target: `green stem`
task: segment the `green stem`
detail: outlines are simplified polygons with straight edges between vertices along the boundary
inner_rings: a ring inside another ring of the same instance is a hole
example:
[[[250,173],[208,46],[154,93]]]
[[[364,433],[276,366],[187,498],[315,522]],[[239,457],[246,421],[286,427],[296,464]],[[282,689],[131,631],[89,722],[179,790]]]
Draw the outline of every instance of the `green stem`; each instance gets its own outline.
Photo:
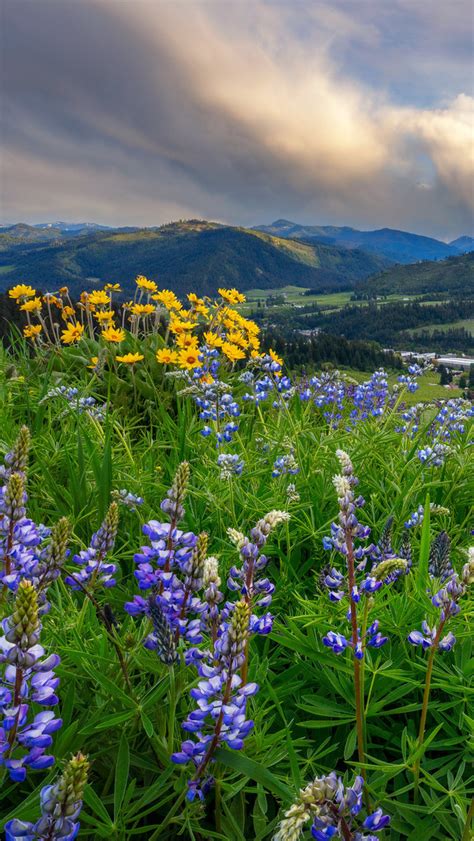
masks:
[[[172,665],[169,669],[169,688],[168,699],[169,705],[168,722],[168,752],[170,756],[173,753],[174,741],[174,730],[176,706],[176,689],[174,669]]]
[[[418,750],[423,746],[425,731],[429,701],[432,675],[435,654],[437,650],[439,642],[446,620],[446,618],[440,622],[435,638],[431,647],[428,659],[422,707],[419,729],[418,740]],[[414,773],[414,799],[416,803],[418,799],[419,782],[421,759],[421,754],[415,762]]]
[[[474,796],[471,800],[470,806],[467,815],[463,833],[461,841],[472,841],[472,824],[474,816]]]
[[[364,656],[361,662],[361,673],[360,677],[361,689],[361,701],[360,701],[362,710],[365,710],[365,714],[367,713],[367,709],[365,707],[365,674],[366,652],[366,647],[364,644]],[[364,606],[362,626],[362,640],[365,640],[367,630],[369,607],[369,597],[366,595]],[[366,733],[364,733],[364,751],[366,748]]]
[[[350,530],[346,530],[346,535],[348,578],[352,632],[354,688],[358,753],[359,762],[362,766],[360,770],[361,775],[365,780],[365,770],[363,766],[365,761],[364,740],[364,720],[363,709],[361,703],[361,664],[359,659],[355,655],[358,640],[357,609],[356,604],[352,597],[352,595],[355,585],[355,566],[352,535]]]

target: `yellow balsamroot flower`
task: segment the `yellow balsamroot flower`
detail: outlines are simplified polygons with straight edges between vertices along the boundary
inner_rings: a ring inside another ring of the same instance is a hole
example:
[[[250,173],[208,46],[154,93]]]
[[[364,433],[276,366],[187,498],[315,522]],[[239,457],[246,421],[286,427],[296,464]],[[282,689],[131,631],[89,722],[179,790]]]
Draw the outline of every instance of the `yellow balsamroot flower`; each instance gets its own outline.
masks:
[[[121,288],[119,283],[109,283],[105,284],[105,290],[114,291],[121,291]]]
[[[204,304],[197,304],[195,307],[195,313],[203,316],[204,317],[208,317],[209,315],[209,308]]]
[[[229,289],[219,288],[218,291],[219,295],[227,302],[234,305],[236,304],[245,302],[246,298],[243,294],[238,292],[235,288]]]
[[[186,349],[180,351],[178,357],[178,363],[181,368],[190,370],[194,368],[200,367],[202,363],[199,358],[199,351],[192,349]]]
[[[90,360],[90,364],[87,367],[90,369],[95,369],[98,363],[98,358],[97,356],[93,356]]]
[[[276,352],[271,349],[268,352],[273,361],[279,364],[279,365],[283,365],[283,359],[276,354]]]
[[[152,304],[133,304],[131,307],[131,312],[135,315],[147,315],[151,314],[155,312],[155,306]]]
[[[69,291],[67,286],[63,286],[65,287],[61,287],[59,291],[59,294],[63,295],[67,295]]]
[[[89,303],[95,305],[110,305],[110,297],[105,290],[94,290],[89,294],[88,299]]]
[[[249,343],[248,342],[243,335],[243,334],[237,331],[232,331],[227,334],[227,339],[231,344],[235,344],[244,349],[248,347]]]
[[[156,359],[159,363],[166,364],[170,364],[177,363],[178,359],[178,352],[167,348],[161,348],[156,353]]]
[[[42,303],[41,298],[35,297],[26,301],[21,305],[20,310],[29,312],[38,311],[42,309]]]
[[[15,300],[24,297],[32,297],[36,294],[36,290],[29,285],[25,284],[18,284],[9,290],[9,297]]]
[[[198,297],[195,293],[188,293],[187,297],[191,304],[203,304],[204,300],[203,299]]]
[[[249,336],[248,343],[250,348],[257,351],[260,349],[260,343],[259,339],[253,336]]]
[[[116,359],[119,362],[127,364],[132,365],[143,360],[144,358],[143,354],[137,353],[128,353],[122,356],[117,356]]]
[[[202,376],[199,380],[201,384],[210,384],[214,383],[214,379],[211,374],[207,373]]]
[[[198,350],[198,338],[188,333],[184,333],[177,336],[176,343],[177,347],[181,349],[189,349]]]
[[[152,292],[156,292],[158,288],[156,283],[148,279],[142,275],[138,275],[135,281],[137,286],[142,289]]]
[[[84,331],[84,326],[79,323],[68,323],[66,329],[62,331],[61,340],[64,344],[72,344],[80,340]]]
[[[42,325],[26,325],[23,330],[23,334],[26,338],[30,338],[34,339],[39,336],[42,330]]]
[[[113,320],[114,316],[114,310],[104,310],[100,311],[94,312],[94,316],[99,323],[106,322]]]
[[[116,328],[112,324],[102,331],[101,336],[108,342],[115,343],[119,343],[125,339],[126,335],[124,330],[120,328]]]
[[[180,334],[189,332],[195,328],[195,323],[190,321],[182,321],[179,319],[171,319],[169,325],[170,331],[177,335]]]
[[[226,357],[231,361],[236,361],[245,358],[245,353],[237,346],[228,342],[224,342],[222,346],[222,350]]]
[[[182,304],[177,298],[174,292],[164,289],[157,293],[152,296],[153,299],[159,302],[168,309],[182,310]]]
[[[224,340],[216,333],[212,331],[204,332],[204,338],[206,343],[209,347],[213,347],[217,348],[222,347]]]

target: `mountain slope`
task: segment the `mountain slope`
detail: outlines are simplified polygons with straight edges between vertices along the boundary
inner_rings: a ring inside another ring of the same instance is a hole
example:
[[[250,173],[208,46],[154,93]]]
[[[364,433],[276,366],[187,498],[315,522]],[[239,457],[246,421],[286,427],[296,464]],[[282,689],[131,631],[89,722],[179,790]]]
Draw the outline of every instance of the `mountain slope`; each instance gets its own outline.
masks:
[[[405,266],[398,265],[391,267],[380,274],[357,284],[357,291],[375,295],[391,294],[414,295],[445,293],[449,296],[467,298],[474,298],[474,252],[450,258],[442,261],[427,262]]]
[[[389,261],[355,250],[351,251],[315,243],[302,243],[275,237],[256,231],[192,220],[151,229],[132,231],[97,231],[50,242],[12,242],[9,233],[0,234],[0,290],[10,287],[13,283],[26,280],[37,287],[52,289],[67,284],[75,295],[84,288],[107,281],[120,282],[126,295],[134,288],[133,279],[139,273],[145,274],[165,287],[184,293],[194,290],[202,294],[212,294],[222,285],[235,286],[243,290],[254,288],[278,288],[289,284],[326,290],[353,288],[356,282],[387,266]]]
[[[474,251],[474,238],[469,236],[461,236],[455,240],[450,243],[451,246],[457,249],[458,252],[462,253],[466,253]]]
[[[300,225],[288,220],[280,219],[267,226],[258,226],[257,230],[266,232],[275,236],[286,237],[313,242],[322,242],[340,247],[361,249],[373,254],[386,257],[394,262],[405,263],[412,263],[422,260],[435,260],[458,254],[459,250],[454,243],[448,244],[435,239],[388,228],[370,231],[361,231],[348,227],[322,226],[310,226]]]

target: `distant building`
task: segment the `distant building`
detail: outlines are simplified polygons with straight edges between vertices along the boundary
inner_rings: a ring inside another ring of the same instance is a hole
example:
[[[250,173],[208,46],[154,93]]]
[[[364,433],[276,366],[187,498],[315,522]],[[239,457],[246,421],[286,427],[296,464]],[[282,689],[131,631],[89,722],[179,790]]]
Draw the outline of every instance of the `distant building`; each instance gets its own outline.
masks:
[[[443,357],[437,357],[435,362],[439,365],[442,365],[447,368],[454,369],[458,369],[469,370],[471,365],[474,365],[474,358],[449,356],[445,356]]]

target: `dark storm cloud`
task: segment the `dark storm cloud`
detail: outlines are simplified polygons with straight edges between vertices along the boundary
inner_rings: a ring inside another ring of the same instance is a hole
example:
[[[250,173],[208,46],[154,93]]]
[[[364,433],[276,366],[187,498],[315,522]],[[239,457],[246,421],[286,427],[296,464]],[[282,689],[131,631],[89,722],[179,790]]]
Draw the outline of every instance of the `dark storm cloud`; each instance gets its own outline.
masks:
[[[369,0],[359,5],[355,16],[353,2],[283,4],[278,2],[169,2],[163,0],[3,0],[4,133],[3,191],[5,219],[85,218],[114,223],[156,224],[177,217],[194,215],[249,224],[282,215],[309,221],[404,227],[436,235],[454,236],[472,229],[472,161],[473,101],[469,90],[467,30],[435,0],[420,4],[399,0],[389,5]],[[422,49],[409,42],[424,27]],[[413,96],[409,97],[409,77],[418,73]],[[430,71],[439,58],[438,78]],[[459,12],[468,10],[464,0],[459,0]],[[397,54],[404,60],[397,70]]]

